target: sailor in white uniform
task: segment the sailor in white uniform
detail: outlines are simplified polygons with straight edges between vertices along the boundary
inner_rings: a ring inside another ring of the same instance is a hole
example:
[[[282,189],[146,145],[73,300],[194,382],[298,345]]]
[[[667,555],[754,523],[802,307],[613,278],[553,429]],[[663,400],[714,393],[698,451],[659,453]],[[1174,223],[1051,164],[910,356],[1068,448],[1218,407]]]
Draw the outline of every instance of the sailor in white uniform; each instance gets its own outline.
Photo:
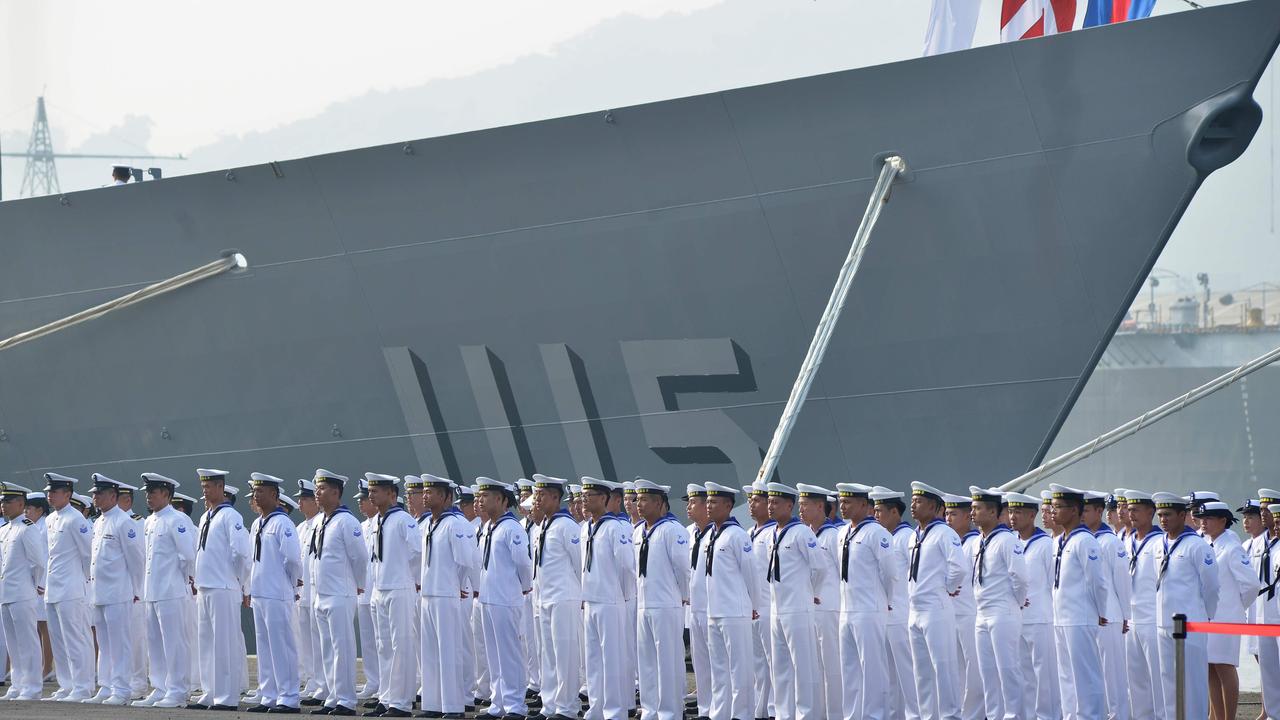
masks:
[[[1064,717],[1068,720],[1104,717],[1105,689],[1097,638],[1099,628],[1107,624],[1107,577],[1100,546],[1092,533],[1080,520],[1084,505],[1084,491],[1052,483],[1050,487],[1055,522],[1063,531],[1055,545],[1054,608],[1058,670]]]
[[[460,600],[468,578],[481,561],[473,527],[454,504],[454,484],[445,478],[427,474],[422,477],[424,484],[424,504],[432,519],[420,540],[421,632],[421,681],[423,688],[422,708],[426,716],[461,719],[468,699],[464,694],[467,659],[457,651],[463,627],[468,623]]]
[[[247,586],[252,556],[252,544],[243,519],[233,507],[234,495],[226,489],[227,470],[197,469],[207,510],[200,518],[195,567],[198,633],[200,653],[199,676],[202,695],[187,707],[195,709],[221,709],[238,707],[242,677],[239,663],[243,657],[237,635],[242,636],[240,609],[244,598],[242,589]]]
[[[841,675],[839,640],[840,600],[839,576],[837,572],[839,523],[832,519],[835,506],[835,492],[822,487],[809,484],[798,484],[800,518],[814,534],[818,542],[818,560],[826,565],[823,583],[818,589],[818,602],[813,608],[816,648],[819,661],[818,686],[814,712],[819,716],[836,717],[843,707],[843,687]]]
[[[626,659],[629,664],[627,674],[632,680],[633,692],[629,705],[631,715],[636,714],[636,693],[638,693],[637,642],[637,632],[638,618],[637,599],[634,594],[625,601],[627,617],[624,629],[626,640]],[[636,496],[633,481],[627,481],[623,484],[622,514],[631,527],[633,555],[637,554],[641,537],[643,522],[636,509]]]
[[[713,482],[706,483],[708,516],[714,528],[707,540],[707,557],[704,563],[707,579],[709,648],[711,665],[718,670],[712,676],[710,720],[751,720],[755,708],[752,654],[754,629],[751,624],[762,601],[758,566],[753,558],[753,545],[747,532],[732,515],[738,490]]]
[[[314,483],[308,479],[298,479],[297,483],[299,488],[295,495],[303,520],[296,525],[301,548],[302,577],[299,585],[297,621],[297,642],[302,686],[300,706],[316,706],[323,705],[328,696],[324,688],[322,660],[319,645],[319,638],[314,609],[314,582],[311,576],[311,566],[309,552],[314,534],[323,518],[320,514],[314,493]]]
[[[474,637],[475,657],[475,666],[473,682],[469,687],[473,705],[468,706],[473,709],[487,706],[492,692],[489,661],[486,652],[483,628],[483,608],[478,599],[483,569],[478,565],[470,574],[467,584],[471,592],[471,630]],[[478,485],[470,485],[473,499],[472,508],[475,514],[470,521],[476,532],[477,552],[480,552],[489,524],[487,515],[483,509],[483,502],[478,496]]]
[[[909,634],[907,626],[909,605],[907,588],[910,563],[910,545],[914,532],[912,526],[902,520],[906,507],[903,493],[881,486],[874,486],[869,496],[874,503],[874,517],[891,535],[893,552],[899,565],[899,580],[895,585],[886,622],[886,648],[888,663],[890,717],[904,717],[908,720],[917,720],[920,716]]]
[[[624,647],[625,597],[634,593],[636,578],[630,524],[609,513],[609,506],[613,491],[621,488],[620,484],[583,475],[580,480],[583,491],[583,507],[588,520],[580,532],[581,578],[581,593],[585,626],[587,709],[584,720],[620,720],[626,717],[634,692],[634,682],[625,675],[629,666],[619,650]]]
[[[477,479],[478,495],[490,523],[482,545],[480,590],[486,655],[490,663],[492,689],[489,708],[482,715],[516,720],[513,716],[524,716],[527,711],[525,696],[527,685],[526,666],[520,634],[524,595],[532,591],[532,561],[529,556],[528,541],[512,509],[516,501],[513,485],[482,477]]]
[[[143,473],[142,478],[149,514],[143,525],[145,569],[141,597],[147,628],[150,694],[130,704],[143,707],[178,708],[186,703],[192,675],[189,635],[189,606],[192,596],[191,579],[194,575],[197,535],[189,518],[172,507],[177,481],[155,473]]]
[[[1260,590],[1254,605],[1253,623],[1280,624],[1280,533],[1276,527],[1270,506],[1280,502],[1280,491],[1262,487],[1258,492],[1263,531],[1251,544],[1251,567],[1259,580]],[[1280,638],[1270,637],[1258,637],[1257,642],[1264,712],[1269,716],[1280,717]]]
[[[1248,555],[1235,533],[1229,530],[1235,519],[1228,505],[1219,501],[1209,501],[1200,506],[1198,517],[1203,529],[1203,536],[1210,542],[1219,574],[1219,598],[1216,611],[1212,618],[1213,622],[1242,623],[1246,620],[1245,609],[1256,599],[1260,584],[1252,572]],[[1207,637],[1207,655],[1209,666],[1210,703],[1214,710],[1213,717],[1233,718],[1238,708],[1239,682],[1237,668],[1240,656],[1240,636],[1214,634]]]
[[[140,700],[147,694],[148,678],[145,603],[140,601],[133,604],[131,611],[131,632],[133,636],[131,666],[131,697]],[[144,531],[144,517],[134,511],[134,493],[139,489],[121,482],[118,487],[117,505],[134,521],[136,530],[141,536]]]
[[[357,519],[342,502],[342,494],[348,477],[320,468],[314,477],[316,499],[322,514],[308,550],[314,589],[314,609],[320,640],[319,648],[323,661],[324,684],[327,696],[324,708],[315,712],[334,715],[354,715],[357,700],[355,691],[356,657],[354,619],[358,595],[367,589],[367,559],[362,530]]]
[[[580,527],[565,507],[567,480],[536,473],[533,477],[533,512],[542,519],[532,531],[532,581],[539,640],[537,647],[541,649],[540,680],[541,713],[546,717],[575,716],[580,706],[578,692],[583,680],[578,673],[582,660],[582,562]]]
[[[848,521],[836,536],[839,561],[837,568],[840,591],[840,667],[844,678],[841,711],[831,708],[828,718],[884,720],[888,717],[889,703],[885,632],[890,600],[899,581],[900,566],[892,546],[892,536],[871,514],[870,487],[861,484],[837,483],[841,515]]]
[[[357,595],[357,624],[359,639],[360,656],[364,673],[365,681],[363,685],[357,688],[357,699],[361,701],[370,700],[376,704],[382,688],[382,673],[381,660],[376,638],[375,621],[371,604],[372,590]],[[357,507],[363,519],[360,524],[366,547],[366,558],[370,564],[365,575],[369,578],[373,577],[372,557],[373,553],[372,543],[374,535],[377,511],[370,502],[366,479],[360,478],[358,482],[358,489],[355,495]]]
[[[0,529],[0,632],[5,638],[11,665],[11,686],[3,700],[39,700],[42,686],[42,647],[37,634],[36,606],[45,590],[47,565],[48,545],[35,526],[24,514],[29,489],[12,483],[0,483],[0,509],[6,522]]]
[[[472,621],[476,605],[474,598],[474,589],[478,585],[479,571],[479,546],[477,541],[479,522],[475,507],[475,494],[471,487],[466,485],[458,485],[454,488],[457,495],[456,507],[470,528],[470,535],[476,554],[477,562],[464,574],[460,605],[462,614],[459,629],[459,647],[461,667],[458,675],[462,693],[467,711],[474,711],[475,686],[477,681],[477,639]]]
[[[1150,494],[1131,489],[1126,491],[1126,506],[1131,528],[1127,538],[1128,573],[1131,590],[1131,624],[1125,640],[1131,716],[1134,720],[1154,720],[1159,717],[1158,709],[1163,709],[1156,624],[1156,586],[1158,567],[1155,550],[1163,537],[1163,532],[1153,526],[1155,507]]]
[[[379,671],[377,701],[372,711],[386,717],[405,717],[409,715],[414,698],[426,676],[418,673],[422,652],[420,633],[415,633],[414,617],[421,612],[420,600],[422,541],[421,531],[414,519],[398,505],[400,477],[388,474],[366,473],[365,480],[372,517],[364,530],[370,561],[365,595],[371,596],[371,618],[375,639],[368,655],[375,655]],[[437,478],[443,486],[440,494],[446,495],[451,508],[452,495],[451,482]],[[460,586],[449,598],[460,597]]]
[[[1017,493],[1006,493],[1003,497],[1007,509],[1010,528],[1016,533],[1026,568],[1027,591],[1021,614],[1021,634],[1018,657],[1023,669],[1023,690],[1024,702],[1021,717],[1038,720],[1055,720],[1061,717],[1059,685],[1056,668],[1057,660],[1054,638],[1052,588],[1054,573],[1054,554],[1052,537],[1035,524],[1040,505],[1039,498]]]
[[[976,611],[973,569],[981,540],[979,531],[974,527],[971,519],[972,501],[969,495],[948,494],[943,494],[944,506],[944,521],[960,537],[962,560],[965,571],[961,573],[961,585],[959,593],[952,598],[958,644],[956,685],[960,707],[960,720],[982,720],[984,711],[984,691],[976,644]]]
[[[40,537],[39,541],[45,552],[47,565],[48,540],[47,517],[51,512],[44,492],[34,491],[26,494],[25,517],[33,522],[32,528]],[[47,622],[47,610],[43,595],[37,598],[36,607],[37,630],[42,646],[42,680],[46,681],[55,677],[53,670],[52,650],[49,638]],[[44,672],[43,667],[51,668],[49,673]]]
[[[532,704],[540,704],[542,654],[539,633],[537,598],[538,589],[535,581],[534,590],[525,596],[521,635],[524,645],[528,683],[526,698]],[[535,484],[533,480],[521,477],[516,480],[515,485],[517,489],[519,517],[528,541],[527,547],[533,552],[536,529],[544,518],[542,513],[536,509],[533,497]]]
[[[1212,550],[1202,537],[1187,525],[1188,501],[1171,493],[1155,493],[1153,499],[1161,528],[1165,534],[1156,550],[1159,567],[1157,574],[1157,620],[1164,705],[1163,717],[1174,717],[1176,704],[1175,653],[1173,635],[1173,617],[1180,613],[1190,622],[1205,622],[1216,613],[1219,593],[1219,578]],[[1184,643],[1186,717],[1203,718],[1209,714],[1207,636],[1201,633],[1189,633]]]
[[[798,489],[772,482],[768,484],[770,517],[777,523],[770,538],[768,579],[772,608],[771,654],[777,718],[781,720],[815,720],[820,717],[815,711],[819,688],[816,639],[813,627],[814,607],[818,603],[820,590],[826,580],[828,563],[819,550],[816,536],[794,515],[799,495]]]
[[[971,486],[972,517],[981,534],[970,576],[976,607],[975,643],[984,699],[985,718],[1025,718],[1025,682],[1021,654],[1022,620],[1021,613],[1027,599],[1028,577],[1022,542],[1003,520],[1006,509],[1004,495],[998,490]]]
[[[686,624],[689,634],[689,652],[694,674],[694,686],[693,703],[685,702],[690,710],[695,710],[696,719],[707,717],[709,710],[712,667],[710,663],[706,614],[706,581],[703,563],[705,559],[704,540],[710,532],[711,527],[707,517],[705,505],[706,500],[705,487],[699,484],[687,484],[685,497],[687,514],[691,522],[685,527],[689,534],[690,554],[690,602],[686,612]]]
[[[252,555],[249,589],[257,646],[258,704],[248,712],[268,712],[274,708],[298,709],[299,700],[299,671],[294,630],[295,597],[302,570],[300,542],[294,525],[281,505],[281,488],[285,480],[254,471],[251,476],[253,498],[259,514],[251,530]]]
[[[47,472],[45,492],[52,511],[47,520],[48,542],[48,557],[44,598],[56,673],[59,687],[48,699],[75,702],[89,698],[93,695],[94,672],[93,647],[86,629],[90,623],[87,584],[92,544],[92,526],[70,502],[77,482],[75,478]]]
[[[965,566],[960,538],[938,515],[943,509],[943,493],[932,486],[919,482],[912,482],[911,512],[918,525],[911,539],[908,578],[909,615],[908,625],[920,712],[923,718],[953,718],[959,715],[961,696],[956,683],[958,665],[954,610],[951,601],[960,591]]]
[[[132,519],[117,507],[117,481],[96,473],[92,476],[94,505],[103,513],[93,530],[93,550],[89,577],[99,652],[99,693],[83,702],[123,705],[131,700],[132,653],[131,606],[140,599],[145,568],[143,539]]]
[[[1105,492],[1085,491],[1085,507],[1081,520],[1096,537],[1101,551],[1100,562],[1103,567],[1104,583],[1107,589],[1106,624],[1098,629],[1099,650],[1105,687],[1107,717],[1111,720],[1128,720],[1130,716],[1124,636],[1128,631],[1131,602],[1131,590],[1127,550],[1113,529],[1104,520],[1110,497]]]
[[[683,717],[682,700],[685,693],[684,651],[681,634],[683,608],[689,597],[688,534],[670,511],[669,498],[670,488],[638,477],[635,481],[638,512],[645,522],[637,557],[637,571],[639,624],[637,635],[637,657],[641,702],[641,720],[679,720]]]
[[[767,502],[767,482],[759,478],[750,486],[744,488],[748,496],[748,509],[754,524],[749,532],[753,548],[752,555],[757,571],[757,582],[761,590],[761,602],[757,608],[757,614],[753,622],[753,637],[754,719],[761,720],[775,715],[775,709],[771,676],[771,602],[768,593],[767,578],[769,555],[769,539],[776,524],[769,516]]]

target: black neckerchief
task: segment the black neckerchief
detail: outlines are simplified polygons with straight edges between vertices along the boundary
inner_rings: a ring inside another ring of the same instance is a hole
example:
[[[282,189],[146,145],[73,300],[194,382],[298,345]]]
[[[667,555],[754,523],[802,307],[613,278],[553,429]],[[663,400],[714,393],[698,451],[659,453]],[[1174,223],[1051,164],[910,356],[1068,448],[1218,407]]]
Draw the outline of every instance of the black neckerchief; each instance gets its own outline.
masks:
[[[266,523],[273,517],[277,515],[285,515],[284,510],[277,506],[274,510],[265,516],[258,518],[258,530],[255,536],[255,548],[254,561],[259,563],[261,555],[261,535],[266,526]]]
[[[564,517],[573,521],[572,515],[563,506],[541,523],[537,549],[534,555],[534,560],[533,577],[537,577],[538,569],[542,566],[545,554],[545,550],[546,536],[553,522],[558,518]]]
[[[1139,556],[1144,549],[1147,543],[1155,537],[1157,533],[1153,529],[1147,532],[1140,544],[1138,543],[1135,530],[1130,537],[1131,555],[1129,561],[1129,571],[1131,576],[1135,575]]]
[[[434,516],[430,524],[425,541],[426,556],[424,561],[429,567],[432,554],[434,534],[439,526],[446,517],[457,516],[462,516],[461,511],[451,506],[438,516]]]
[[[943,524],[943,521],[936,518],[922,528],[916,530],[917,541],[912,550],[910,561],[909,578],[909,582],[917,580],[923,545],[933,527]]]
[[[638,559],[638,577],[645,577],[647,574],[647,564],[649,553],[649,541],[652,534],[658,527],[668,522],[674,522],[676,519],[673,514],[668,513],[650,527],[646,527],[642,533],[642,542],[640,548]]]
[[[767,578],[769,582],[781,582],[781,573],[779,548],[788,531],[793,527],[802,524],[798,518],[792,517],[785,526],[776,526],[774,532],[775,536],[770,558],[769,571]]]
[[[505,514],[499,517],[493,524],[486,535],[484,546],[483,561],[483,569],[488,569],[491,556],[492,538],[494,533],[503,522],[508,521],[517,521],[514,515],[509,509]]]
[[[868,525],[876,522],[872,516],[866,516],[857,525],[852,527],[850,531],[847,535],[842,545],[841,574],[841,580],[848,583],[849,573],[850,545],[862,529]]]
[[[1258,593],[1259,596],[1266,595],[1268,602],[1275,597],[1280,578],[1272,579],[1271,574],[1271,549],[1280,542],[1280,538],[1272,539],[1270,533],[1268,532],[1259,536],[1263,541],[1264,550],[1259,570],[1259,581],[1262,586]]]
[[[996,526],[989,535],[985,536],[980,542],[979,550],[976,557],[974,573],[971,576],[971,585],[975,578],[978,585],[984,584],[985,562],[985,554],[990,542],[996,535],[1006,532],[1012,532],[1007,525],[1001,523]]]
[[[691,553],[690,557],[691,563],[691,570],[696,568],[696,564],[702,540],[712,526],[709,522],[707,525],[695,531],[694,536],[694,542],[691,548]]]
[[[587,556],[585,563],[585,569],[588,573],[592,570],[594,550],[594,541],[597,533],[606,520],[617,520],[613,515],[606,513],[601,518],[599,522],[588,521],[588,537],[586,550]]]
[[[1055,566],[1054,587],[1056,590],[1059,586],[1062,556],[1066,545],[1070,538],[1081,532],[1093,535],[1086,525],[1082,524],[1068,533],[1064,533],[1059,540],[1055,560]]]
[[[351,514],[345,505],[340,505],[332,514],[326,515],[318,532],[313,535],[311,545],[311,553],[318,559],[322,557],[325,531],[330,520],[342,513]]]
[[[1196,532],[1189,527],[1184,527],[1182,531],[1175,539],[1172,546],[1169,545],[1169,537],[1167,532],[1163,540],[1164,552],[1157,579],[1156,589],[1159,590],[1164,576],[1167,572],[1172,554],[1183,539],[1190,535],[1199,536]]]
[[[715,526],[713,530],[706,550],[705,567],[705,576],[711,577],[714,558],[714,551],[715,545],[724,528],[731,525],[741,527],[740,523],[735,518],[731,517],[724,524]]]
[[[231,502],[225,501],[216,507],[207,511],[205,521],[201,528],[199,543],[199,549],[204,550],[206,545],[207,537],[212,521],[218,512],[227,507],[231,507]]]
[[[405,511],[398,505],[392,505],[387,511],[379,516],[376,528],[376,541],[375,548],[371,556],[371,561],[382,562],[384,556],[383,533],[383,527],[386,519],[395,513]]]

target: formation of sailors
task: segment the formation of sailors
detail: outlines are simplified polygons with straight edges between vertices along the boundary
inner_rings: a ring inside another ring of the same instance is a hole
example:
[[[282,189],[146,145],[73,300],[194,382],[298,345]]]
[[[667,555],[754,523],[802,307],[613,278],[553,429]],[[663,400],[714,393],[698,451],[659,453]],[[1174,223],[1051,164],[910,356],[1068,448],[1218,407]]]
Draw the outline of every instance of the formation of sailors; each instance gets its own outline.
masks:
[[[225,470],[199,469],[204,510],[193,523],[194,499],[178,492],[180,482],[154,473],[142,474],[148,516],[131,513],[133,487],[94,473],[89,499],[74,492],[78,480],[49,472],[43,494],[11,484],[0,485],[0,654],[10,657],[12,686],[2,698],[233,711],[249,686],[240,608],[251,610],[259,664],[248,712],[351,715],[461,719],[469,711],[491,719],[677,720],[687,715],[713,720],[911,718],[1170,718],[1175,706],[1173,615],[1193,621],[1280,623],[1280,493],[1265,489],[1234,512],[1213,493],[1093,492],[1055,485],[1038,497],[977,487],[957,496],[917,481],[908,494],[880,486],[758,483],[741,489],[710,482],[686,487],[688,526],[671,514],[671,488],[642,479],[622,484],[583,476],[579,484],[541,474],[512,484],[482,477],[467,487],[437,476],[365,474],[356,496],[363,521],[341,503],[349,478],[321,468],[290,497],[284,479],[253,472],[250,524],[235,509],[238,493]],[[1193,634],[1185,641],[1188,717],[1234,718],[1239,637]],[[1261,667],[1265,712],[1280,718],[1280,649],[1275,638],[1253,638],[1248,647]],[[42,699],[37,615],[48,618],[58,690]],[[745,527],[732,514],[744,494],[752,526]],[[693,666],[694,691],[686,696],[685,643]],[[364,684],[357,687],[357,634],[363,651]],[[1230,530],[1240,512],[1248,539]]]

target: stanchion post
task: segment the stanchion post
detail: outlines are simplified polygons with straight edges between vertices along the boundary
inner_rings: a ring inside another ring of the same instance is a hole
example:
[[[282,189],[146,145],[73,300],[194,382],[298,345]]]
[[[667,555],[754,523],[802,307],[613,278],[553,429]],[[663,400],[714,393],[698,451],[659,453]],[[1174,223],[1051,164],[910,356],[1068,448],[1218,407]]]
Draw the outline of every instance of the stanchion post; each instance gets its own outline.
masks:
[[[1185,642],[1187,635],[1187,618],[1185,614],[1174,614],[1173,619],[1174,624],[1172,636],[1175,652],[1175,680],[1176,720],[1186,720],[1186,713]]]

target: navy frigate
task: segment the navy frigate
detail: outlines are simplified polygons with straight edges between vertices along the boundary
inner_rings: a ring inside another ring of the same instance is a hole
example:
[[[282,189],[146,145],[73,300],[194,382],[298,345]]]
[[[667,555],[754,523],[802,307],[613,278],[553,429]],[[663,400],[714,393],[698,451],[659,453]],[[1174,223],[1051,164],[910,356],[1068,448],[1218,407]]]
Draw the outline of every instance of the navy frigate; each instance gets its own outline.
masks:
[[[920,478],[956,487],[999,484],[1040,462],[1184,210],[1205,178],[1246,151],[1262,116],[1251,95],[1280,38],[1280,0],[1254,0],[1017,43],[569,117],[0,205],[0,336],[12,335],[233,252],[244,253],[250,266],[0,353],[0,477],[37,486],[47,470],[85,478],[95,470],[123,480],[154,470],[192,484],[197,466],[302,478],[320,466],[355,475],[366,470],[512,479],[534,473],[744,484],[753,478],[874,183],[877,158],[899,153],[909,165],[881,218],[828,353],[779,469],[784,480],[832,483],[846,479],[895,486]]]

